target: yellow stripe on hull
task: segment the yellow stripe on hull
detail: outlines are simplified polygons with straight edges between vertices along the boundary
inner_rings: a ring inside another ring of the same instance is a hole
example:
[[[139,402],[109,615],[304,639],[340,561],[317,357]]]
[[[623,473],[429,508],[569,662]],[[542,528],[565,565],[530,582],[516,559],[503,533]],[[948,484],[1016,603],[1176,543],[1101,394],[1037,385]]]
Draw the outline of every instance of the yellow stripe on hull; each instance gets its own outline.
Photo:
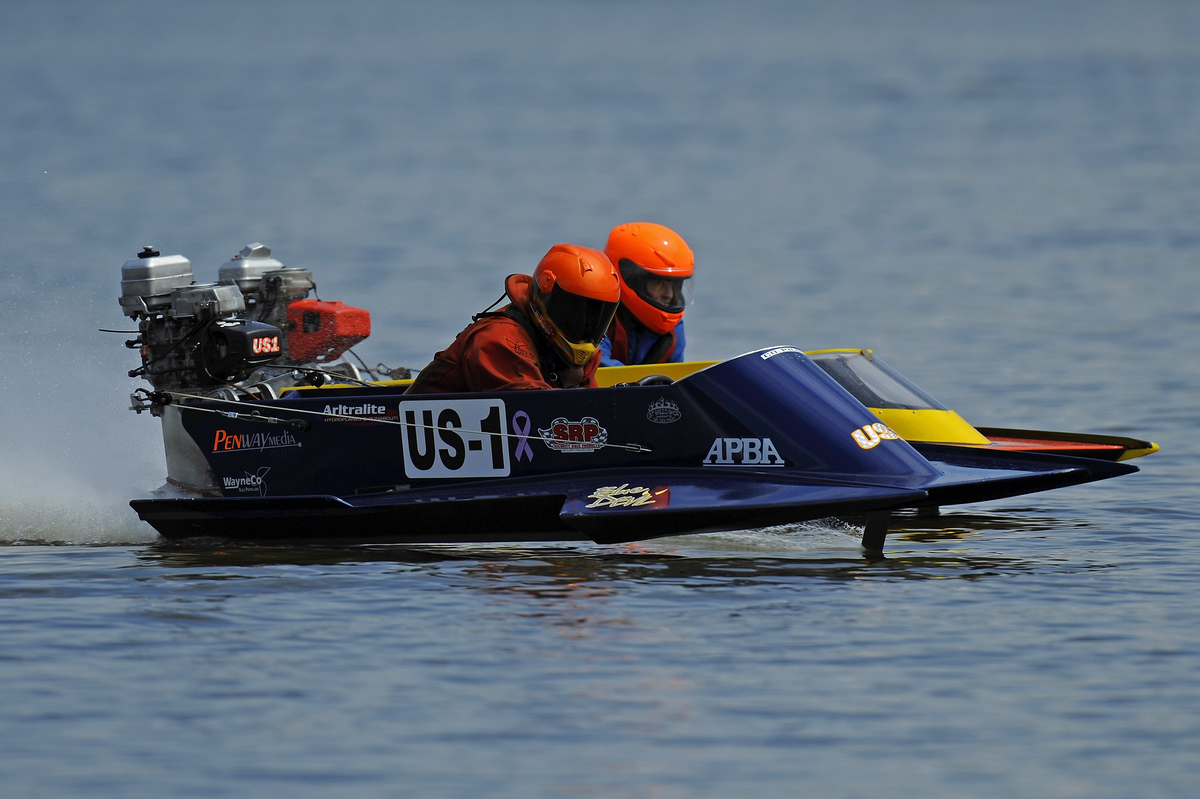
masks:
[[[885,409],[869,408],[885,424],[907,441],[987,446],[991,441],[953,410],[924,409],[916,410],[902,409]]]
[[[595,379],[599,387],[608,387],[623,383],[633,383],[647,376],[661,374],[674,380],[678,380],[700,370],[716,364],[720,361],[706,361],[704,362],[692,362],[651,364],[601,368],[597,371]]]
[[[1150,442],[1151,446],[1147,448],[1129,449],[1118,458],[1118,462],[1144,456],[1159,451],[1160,447],[1155,442]]]

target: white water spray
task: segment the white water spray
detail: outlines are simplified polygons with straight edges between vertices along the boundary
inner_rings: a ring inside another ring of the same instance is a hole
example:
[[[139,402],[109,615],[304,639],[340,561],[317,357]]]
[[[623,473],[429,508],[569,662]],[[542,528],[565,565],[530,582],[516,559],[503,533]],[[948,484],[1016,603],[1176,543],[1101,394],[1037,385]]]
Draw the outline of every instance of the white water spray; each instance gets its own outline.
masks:
[[[154,541],[158,534],[139,520],[127,502],[162,484],[165,471],[158,420],[127,412],[128,394],[137,385],[124,374],[138,361],[122,345],[127,335],[96,333],[97,327],[113,325],[120,315],[106,312],[91,298],[77,302],[72,311],[30,314],[43,321],[24,330],[6,330],[0,362],[8,379],[0,400],[0,545],[18,543],[61,544],[124,544]],[[64,298],[56,306],[68,305]]]

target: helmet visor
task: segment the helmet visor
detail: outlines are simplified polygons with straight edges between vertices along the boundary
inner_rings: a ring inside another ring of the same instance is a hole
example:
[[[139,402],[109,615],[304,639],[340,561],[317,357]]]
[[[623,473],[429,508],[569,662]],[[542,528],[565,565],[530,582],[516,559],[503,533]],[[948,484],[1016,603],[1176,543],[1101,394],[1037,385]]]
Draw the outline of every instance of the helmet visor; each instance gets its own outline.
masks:
[[[618,307],[618,303],[599,300],[571,293],[555,285],[548,294],[542,294],[540,298],[547,315],[567,343],[598,345],[605,334]]]
[[[643,300],[655,308],[670,313],[681,313],[690,301],[690,278],[666,276],[652,272],[641,267],[629,259],[621,259],[619,265],[621,276],[627,286],[631,289]]]

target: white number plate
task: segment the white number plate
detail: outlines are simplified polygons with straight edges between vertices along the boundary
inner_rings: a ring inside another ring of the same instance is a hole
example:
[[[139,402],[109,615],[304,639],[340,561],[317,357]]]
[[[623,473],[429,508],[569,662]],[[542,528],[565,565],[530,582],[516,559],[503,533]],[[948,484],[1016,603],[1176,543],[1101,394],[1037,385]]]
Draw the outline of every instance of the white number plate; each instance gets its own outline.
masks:
[[[469,399],[452,401],[402,401],[399,408],[400,420],[406,424],[402,431],[405,474],[410,478],[457,478],[502,477],[510,474],[505,403],[499,399]]]

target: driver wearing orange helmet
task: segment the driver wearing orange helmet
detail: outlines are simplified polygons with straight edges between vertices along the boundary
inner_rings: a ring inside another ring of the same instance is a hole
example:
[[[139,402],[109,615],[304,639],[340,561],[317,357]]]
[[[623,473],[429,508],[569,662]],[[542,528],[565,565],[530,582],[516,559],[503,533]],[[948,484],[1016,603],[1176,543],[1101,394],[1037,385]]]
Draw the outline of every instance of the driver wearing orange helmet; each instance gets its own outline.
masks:
[[[620,280],[614,267],[602,251],[568,244],[555,244],[540,261],[532,275],[513,274],[505,280],[505,294],[512,302],[497,312],[477,314],[450,346],[435,355],[434,360],[420,372],[406,393],[444,393],[553,388],[595,387],[594,375],[600,363],[599,344],[614,317],[620,296]]]
[[[687,300],[688,281],[693,275],[694,255],[680,235],[663,225],[640,222],[620,225],[611,231],[605,250],[606,255],[617,267],[621,283],[621,304],[601,346],[603,366],[613,366],[675,362],[682,362],[685,345],[683,318]]]

